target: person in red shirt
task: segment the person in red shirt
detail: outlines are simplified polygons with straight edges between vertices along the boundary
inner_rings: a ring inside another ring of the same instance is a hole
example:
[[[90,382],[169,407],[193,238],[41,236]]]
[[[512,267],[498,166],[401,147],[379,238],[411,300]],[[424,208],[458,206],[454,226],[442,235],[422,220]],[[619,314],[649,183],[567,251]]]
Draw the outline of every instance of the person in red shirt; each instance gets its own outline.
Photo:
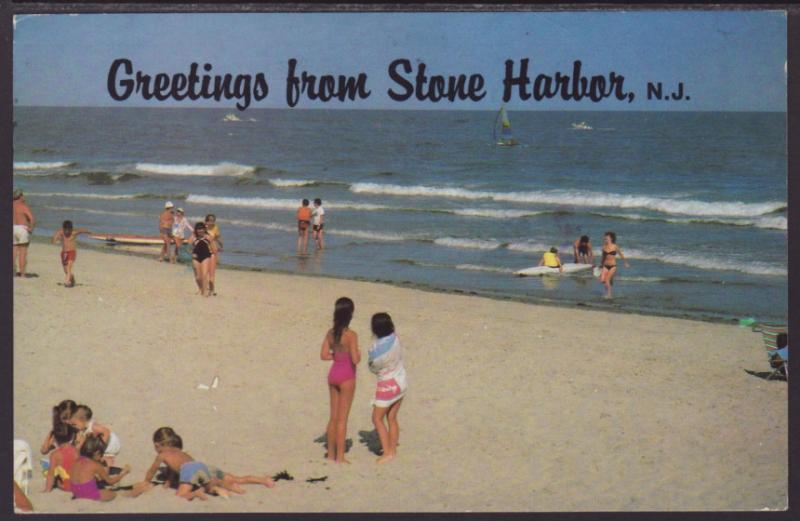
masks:
[[[302,199],[302,206],[298,208],[297,213],[298,229],[297,252],[299,254],[307,254],[309,234],[309,229],[313,212],[309,206],[309,199]]]

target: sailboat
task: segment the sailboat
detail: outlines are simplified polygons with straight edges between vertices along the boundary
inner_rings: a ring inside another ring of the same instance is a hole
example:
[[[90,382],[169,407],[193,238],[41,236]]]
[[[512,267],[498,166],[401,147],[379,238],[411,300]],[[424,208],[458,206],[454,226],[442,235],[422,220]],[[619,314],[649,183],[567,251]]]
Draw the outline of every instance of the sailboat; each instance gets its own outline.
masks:
[[[493,135],[497,146],[511,146],[520,144],[517,140],[513,138],[511,131],[511,125],[504,107],[502,105],[496,118],[493,130]],[[499,137],[498,134],[498,129],[499,131]]]

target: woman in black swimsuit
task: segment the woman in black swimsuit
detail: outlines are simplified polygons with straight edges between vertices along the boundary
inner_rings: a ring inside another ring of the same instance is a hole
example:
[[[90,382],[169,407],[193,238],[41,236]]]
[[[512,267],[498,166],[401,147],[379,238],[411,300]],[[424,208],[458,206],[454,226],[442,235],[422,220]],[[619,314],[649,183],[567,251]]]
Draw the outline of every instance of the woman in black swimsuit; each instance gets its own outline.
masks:
[[[629,265],[623,254],[621,249],[616,244],[616,234],[611,231],[604,233],[603,241],[600,280],[604,285],[606,289],[606,293],[605,298],[611,298],[611,288],[613,284],[613,278],[616,272],[617,266],[616,255],[618,254],[624,263],[626,268],[630,266]]]
[[[207,234],[206,224],[202,222],[197,222],[194,229],[192,248],[192,261],[196,282],[201,296],[209,296],[209,270],[213,253]]]

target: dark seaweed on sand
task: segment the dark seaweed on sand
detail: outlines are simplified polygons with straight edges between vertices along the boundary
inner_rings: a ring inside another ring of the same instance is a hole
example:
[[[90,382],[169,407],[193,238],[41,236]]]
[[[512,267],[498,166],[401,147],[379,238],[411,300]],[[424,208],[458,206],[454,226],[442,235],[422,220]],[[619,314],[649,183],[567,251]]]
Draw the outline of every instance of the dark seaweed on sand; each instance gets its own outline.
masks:
[[[294,477],[289,474],[286,470],[285,470],[278,473],[272,477],[273,481],[284,480],[294,480]]]
[[[328,476],[326,476],[328,475],[317,478],[309,478],[305,481],[309,483],[310,483],[326,481]]]

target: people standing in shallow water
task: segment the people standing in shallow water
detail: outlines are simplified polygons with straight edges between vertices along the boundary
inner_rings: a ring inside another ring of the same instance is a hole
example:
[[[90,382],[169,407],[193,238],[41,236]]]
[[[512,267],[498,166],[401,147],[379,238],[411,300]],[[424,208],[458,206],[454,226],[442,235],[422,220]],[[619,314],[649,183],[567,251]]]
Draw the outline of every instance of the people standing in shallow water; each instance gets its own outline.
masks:
[[[371,330],[376,339],[368,354],[368,362],[369,368],[378,378],[375,395],[372,401],[373,407],[372,420],[378,434],[383,453],[376,463],[384,463],[393,459],[396,455],[399,438],[399,424],[397,418],[401,404],[407,390],[406,374],[403,363],[403,352],[391,318],[387,313],[376,313],[371,319]]]
[[[205,223],[209,242],[213,255],[210,261],[208,272],[208,283],[209,295],[216,296],[215,285],[215,276],[216,270],[219,260],[219,255],[223,248],[223,244],[220,230],[216,222],[216,216],[213,214],[208,214],[205,219]]]
[[[630,266],[625,258],[622,251],[616,244],[616,233],[609,231],[604,234],[603,241],[601,264],[600,280],[604,285],[606,289],[605,298],[612,298],[612,291],[613,279],[617,270],[617,264],[616,258],[617,254],[624,263],[626,268]]]
[[[327,451],[327,459],[340,463],[350,463],[345,459],[347,422],[355,390],[356,366],[360,361],[357,333],[348,328],[354,312],[354,302],[345,296],[336,300],[333,318],[333,327],[327,332],[321,345],[320,358],[325,361],[334,361],[328,373],[328,384],[330,399],[330,418],[326,429]]]
[[[592,247],[589,236],[583,234],[581,237],[575,240],[573,244],[574,262],[577,263],[594,265],[594,257]]]
[[[298,209],[296,215],[298,226],[297,253],[300,254],[306,254],[308,250],[309,229],[312,217],[312,211],[309,205],[309,199],[303,199],[301,205]]]
[[[313,232],[313,236],[318,250],[324,249],[324,217],[325,211],[322,206],[322,202],[320,198],[316,198],[314,201],[314,209],[312,210]]]

